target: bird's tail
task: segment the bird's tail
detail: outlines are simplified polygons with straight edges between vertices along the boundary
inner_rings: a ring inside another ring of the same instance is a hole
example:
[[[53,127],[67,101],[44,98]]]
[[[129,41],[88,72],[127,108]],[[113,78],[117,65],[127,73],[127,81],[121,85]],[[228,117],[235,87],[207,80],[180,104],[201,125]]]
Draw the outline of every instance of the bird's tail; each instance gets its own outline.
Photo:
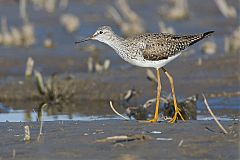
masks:
[[[201,34],[193,35],[191,38],[189,46],[194,44],[201,40],[210,36],[215,32],[213,31],[209,31]]]
[[[203,38],[206,38],[212,35],[215,31],[210,31],[203,33]]]

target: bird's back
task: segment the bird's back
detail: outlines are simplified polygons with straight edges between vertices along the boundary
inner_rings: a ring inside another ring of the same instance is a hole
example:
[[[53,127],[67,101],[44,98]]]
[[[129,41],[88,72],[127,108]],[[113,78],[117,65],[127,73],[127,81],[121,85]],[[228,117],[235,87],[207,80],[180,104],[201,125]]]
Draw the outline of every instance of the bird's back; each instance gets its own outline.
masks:
[[[166,59],[177,54],[188,47],[205,38],[209,36],[214,31],[210,31],[205,33],[190,35],[185,35],[183,36],[179,35],[175,35],[164,33],[147,33],[128,38],[125,40],[129,42],[129,45],[138,45],[145,60],[154,61],[163,60],[161,59]]]

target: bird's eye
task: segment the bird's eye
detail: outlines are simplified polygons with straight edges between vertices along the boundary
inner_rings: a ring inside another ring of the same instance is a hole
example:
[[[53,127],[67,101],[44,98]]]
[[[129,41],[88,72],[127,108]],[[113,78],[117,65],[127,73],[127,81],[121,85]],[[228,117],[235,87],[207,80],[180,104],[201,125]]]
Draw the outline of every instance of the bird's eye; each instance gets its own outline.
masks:
[[[99,34],[102,34],[103,32],[104,31],[100,31]]]

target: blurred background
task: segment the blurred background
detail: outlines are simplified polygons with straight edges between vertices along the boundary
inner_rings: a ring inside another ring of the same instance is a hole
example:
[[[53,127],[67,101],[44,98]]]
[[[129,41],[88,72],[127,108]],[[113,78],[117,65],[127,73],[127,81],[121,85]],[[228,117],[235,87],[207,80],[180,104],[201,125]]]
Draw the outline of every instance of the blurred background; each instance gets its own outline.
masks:
[[[198,1],[188,0],[84,0],[0,0],[0,108],[0,121],[36,121],[40,113],[44,114],[45,120],[55,120],[76,119],[85,120],[107,118],[115,118],[113,113],[109,106],[109,100],[113,100],[119,112],[124,113],[131,107],[141,107],[146,101],[155,97],[156,93],[156,83],[155,70],[135,67],[122,60],[110,47],[98,42],[89,42],[75,46],[74,42],[92,34],[101,26],[108,25],[120,36],[126,37],[147,32],[161,32],[181,35],[199,33],[214,30],[214,35],[183,52],[182,56],[165,66],[174,78],[176,94],[179,101],[183,101],[189,97],[194,97],[198,115],[206,115],[201,94],[205,93],[211,107],[223,118],[234,118],[239,117],[240,76],[239,67],[240,37],[239,0],[204,0]],[[167,80],[163,75],[162,80],[163,89],[162,96],[165,100],[170,99],[170,86]],[[43,110],[42,105],[47,103],[48,107]],[[149,114],[154,107],[149,106]]]

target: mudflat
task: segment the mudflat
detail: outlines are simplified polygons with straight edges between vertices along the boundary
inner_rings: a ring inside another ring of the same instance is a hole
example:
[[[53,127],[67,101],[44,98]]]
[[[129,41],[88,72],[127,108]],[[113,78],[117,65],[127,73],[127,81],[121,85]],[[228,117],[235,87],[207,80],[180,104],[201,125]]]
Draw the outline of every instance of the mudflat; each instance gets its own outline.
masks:
[[[239,159],[239,121],[224,121],[220,123],[228,130],[229,134],[223,134],[214,121],[196,121],[178,122],[174,124],[170,124],[165,122],[151,123],[133,121],[113,120],[104,120],[102,121],[92,121],[88,122],[78,121],[65,121],[43,122],[43,133],[38,142],[39,126],[39,122],[10,122],[0,123],[0,149],[0,159],[76,159],[89,159],[93,160],[98,159],[119,159],[123,160],[148,159]],[[24,127],[26,124],[30,127],[31,140],[26,142],[24,139]],[[123,137],[130,137],[128,140]]]

